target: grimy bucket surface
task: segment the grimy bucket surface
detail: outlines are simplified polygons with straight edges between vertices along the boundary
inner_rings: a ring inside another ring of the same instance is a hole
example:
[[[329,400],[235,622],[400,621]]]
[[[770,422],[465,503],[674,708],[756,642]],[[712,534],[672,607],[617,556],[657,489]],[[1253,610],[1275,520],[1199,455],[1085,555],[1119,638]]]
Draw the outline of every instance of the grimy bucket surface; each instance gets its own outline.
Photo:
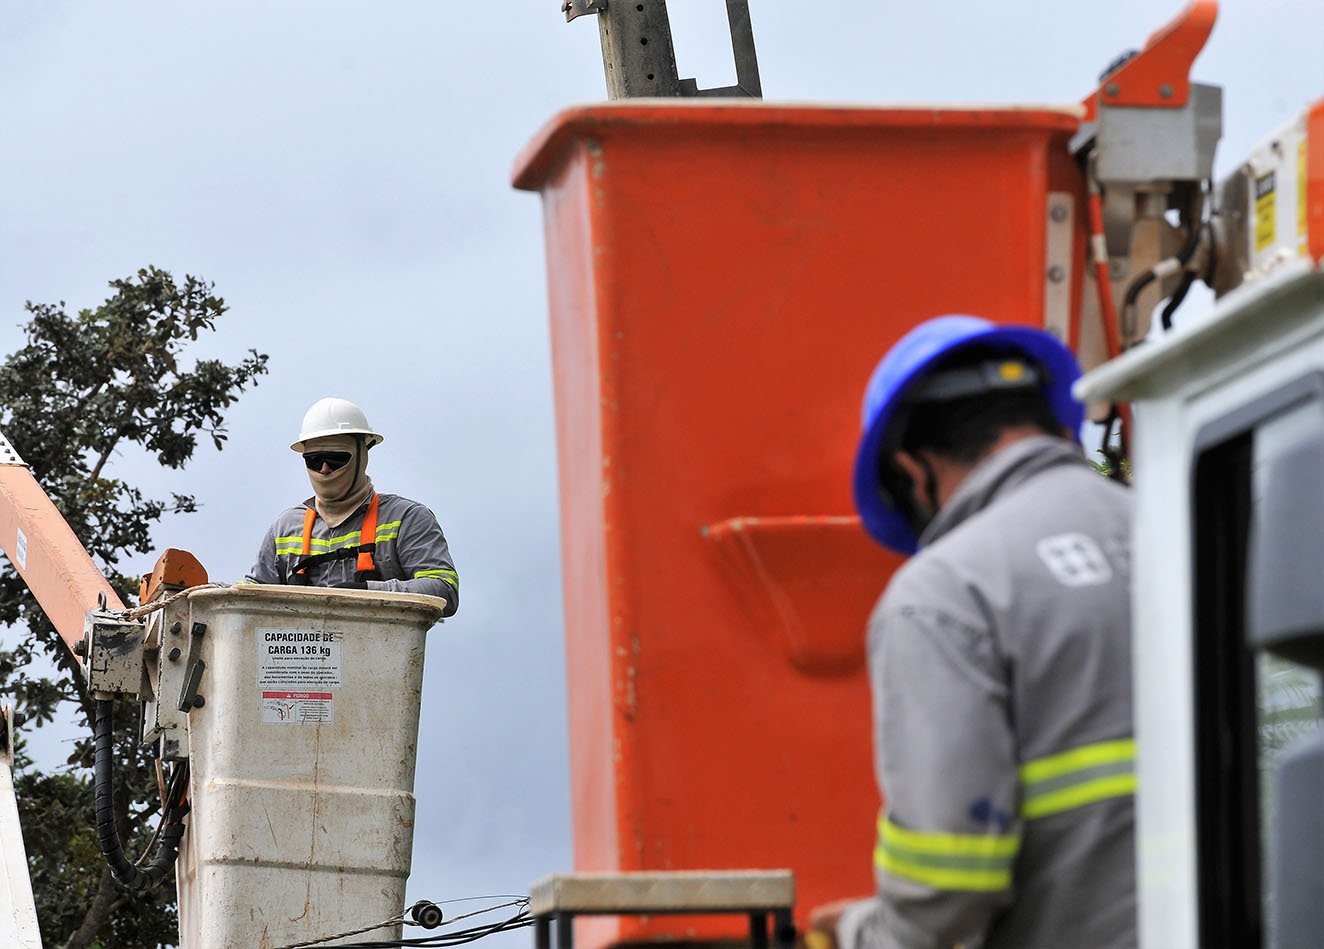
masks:
[[[251,585],[198,591],[188,597],[190,629],[203,628],[200,645],[205,668],[198,690],[205,702],[190,712],[188,732],[192,810],[177,869],[181,949],[265,949],[353,930],[400,914],[411,863],[415,804],[413,790],[426,631],[440,619],[444,601],[430,596]],[[400,938],[398,928],[374,931],[369,938]]]

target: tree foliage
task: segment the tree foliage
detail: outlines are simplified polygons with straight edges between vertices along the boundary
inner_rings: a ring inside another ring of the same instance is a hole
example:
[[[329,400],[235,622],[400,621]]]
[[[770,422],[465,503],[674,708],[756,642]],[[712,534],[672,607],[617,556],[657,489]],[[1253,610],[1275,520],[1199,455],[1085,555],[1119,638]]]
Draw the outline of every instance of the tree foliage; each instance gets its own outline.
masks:
[[[165,467],[178,470],[190,462],[201,438],[223,448],[225,412],[266,369],[267,357],[252,350],[236,364],[193,356],[189,348],[214,329],[227,308],[210,283],[188,275],[179,283],[168,272],[151,267],[110,283],[113,294],[97,307],[70,313],[64,304],[26,303],[25,344],[0,364],[0,428],[126,603],[138,585],[119,568],[127,557],[153,553],[152,530],[166,514],[193,512],[198,504],[191,494],[154,499],[112,473],[124,452],[143,453]],[[91,704],[81,691],[77,664],[8,562],[0,572],[0,623],[11,625],[11,648],[0,650],[0,690],[29,728],[65,715],[82,719],[87,738],[76,742],[65,769],[45,774],[20,753],[17,792],[43,936],[48,946],[153,946],[175,942],[175,894],[168,885],[145,894],[130,894],[115,885],[106,871],[95,841],[91,781]],[[154,761],[138,745],[131,717],[121,712],[116,732],[116,803],[125,852],[143,850],[155,829],[157,781]],[[40,653],[50,657],[58,672],[53,678],[32,674],[29,663]]]

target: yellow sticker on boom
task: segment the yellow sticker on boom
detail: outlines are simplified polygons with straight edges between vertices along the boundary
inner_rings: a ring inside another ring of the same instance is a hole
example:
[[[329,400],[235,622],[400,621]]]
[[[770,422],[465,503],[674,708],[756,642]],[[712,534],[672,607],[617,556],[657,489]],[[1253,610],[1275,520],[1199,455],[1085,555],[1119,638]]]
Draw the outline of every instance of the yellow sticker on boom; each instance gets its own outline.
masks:
[[[1254,231],[1254,250],[1258,253],[1272,246],[1276,238],[1276,176],[1274,170],[1255,178]]]

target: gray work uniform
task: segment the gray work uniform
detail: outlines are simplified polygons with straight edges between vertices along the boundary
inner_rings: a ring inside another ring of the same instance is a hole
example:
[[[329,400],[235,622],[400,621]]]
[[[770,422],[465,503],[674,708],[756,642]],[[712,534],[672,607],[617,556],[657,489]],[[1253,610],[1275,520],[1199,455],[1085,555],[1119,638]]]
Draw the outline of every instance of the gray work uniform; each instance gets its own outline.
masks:
[[[837,931],[846,949],[887,946],[1046,949],[1135,946],[1134,753],[1130,667],[1129,498],[1126,489],[1093,471],[1074,444],[1038,436],[1014,443],[977,465],[924,532],[920,551],[898,571],[872,615],[869,630],[869,661],[874,704],[876,768],[886,807],[879,820],[875,864],[880,896],[848,909]]]
[[[377,525],[373,558],[382,580],[366,580],[369,589],[442,596],[448,601],[444,615],[452,615],[458,607],[458,578],[443,531],[429,507],[397,495],[379,494]],[[296,564],[303,559],[303,537],[305,512],[314,506],[312,498],[281,513],[267,532],[253,567],[241,583],[289,584]],[[350,518],[331,529],[319,515],[313,525],[311,552],[317,555],[360,546],[360,533],[370,498]],[[356,579],[356,560],[350,558],[317,560],[306,568],[309,585],[325,587]]]

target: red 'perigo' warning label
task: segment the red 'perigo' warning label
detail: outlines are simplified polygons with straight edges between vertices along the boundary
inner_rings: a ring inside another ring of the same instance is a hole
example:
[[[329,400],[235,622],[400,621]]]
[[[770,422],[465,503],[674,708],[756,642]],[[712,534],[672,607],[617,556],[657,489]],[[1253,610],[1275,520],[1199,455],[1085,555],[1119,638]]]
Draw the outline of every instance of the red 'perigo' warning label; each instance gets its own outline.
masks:
[[[262,722],[268,724],[332,724],[334,693],[326,692],[262,691]]]

